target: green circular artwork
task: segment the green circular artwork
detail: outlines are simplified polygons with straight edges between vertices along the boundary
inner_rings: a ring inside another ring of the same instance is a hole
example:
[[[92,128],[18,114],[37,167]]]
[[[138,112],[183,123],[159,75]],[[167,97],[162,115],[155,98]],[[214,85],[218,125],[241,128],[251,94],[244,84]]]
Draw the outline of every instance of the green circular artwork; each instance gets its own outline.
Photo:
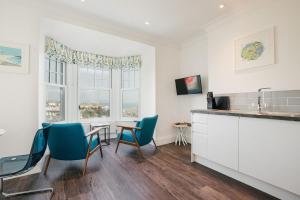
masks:
[[[264,46],[261,42],[255,41],[256,42],[252,42],[245,45],[242,50],[241,55],[242,58],[248,61],[255,60],[256,60],[263,54],[264,50]]]

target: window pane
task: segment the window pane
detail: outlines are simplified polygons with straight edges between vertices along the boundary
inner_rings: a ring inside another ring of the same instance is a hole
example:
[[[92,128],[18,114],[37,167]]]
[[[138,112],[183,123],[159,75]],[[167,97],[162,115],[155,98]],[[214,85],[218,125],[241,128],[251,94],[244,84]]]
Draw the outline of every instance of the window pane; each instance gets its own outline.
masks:
[[[135,88],[135,71],[133,70],[131,71],[130,72],[130,84],[129,88]]]
[[[94,88],[94,70],[93,68],[89,68],[84,66],[80,66],[82,67],[79,67],[79,80],[80,88]]]
[[[46,120],[47,122],[51,122],[64,121],[65,119],[65,107],[64,102],[65,104],[65,95],[64,88],[55,86],[47,86],[46,89]]]
[[[139,70],[122,70],[122,88],[127,89],[139,88]]]
[[[95,70],[96,75],[95,73],[95,87],[98,88],[106,88],[106,89],[110,88],[110,71],[109,69],[97,68]]]
[[[128,87],[129,89],[129,81],[124,81],[123,84],[123,88],[127,89]]]
[[[50,83],[56,84],[56,73],[52,72],[50,72]]]
[[[128,80],[129,82],[129,77],[128,72],[130,71],[126,70],[122,70],[122,88],[128,88],[129,87]]]
[[[57,72],[59,73],[63,73],[64,63],[62,62],[58,62],[57,65]]]
[[[49,70],[50,72],[49,63],[49,59],[47,58],[45,58],[44,67],[44,80],[47,84],[48,83],[50,82],[50,78],[49,75],[50,77]]]
[[[57,84],[63,85],[62,84],[62,77],[60,73],[57,73]]]
[[[60,74],[60,80],[59,84],[64,85],[64,75],[62,74]]]
[[[135,88],[139,88],[140,86],[140,72],[141,71],[137,70],[135,72]]]
[[[46,71],[45,69],[44,77],[44,81],[47,83],[49,83],[50,82],[49,71]]]
[[[56,72],[56,60],[50,59],[50,71],[52,72]]]
[[[79,105],[80,113],[80,118],[83,119],[93,118],[110,117],[110,91],[104,90],[81,90],[80,93],[80,101]]]
[[[137,118],[138,116],[139,95],[139,90],[123,90],[122,99],[122,117],[129,118]]]

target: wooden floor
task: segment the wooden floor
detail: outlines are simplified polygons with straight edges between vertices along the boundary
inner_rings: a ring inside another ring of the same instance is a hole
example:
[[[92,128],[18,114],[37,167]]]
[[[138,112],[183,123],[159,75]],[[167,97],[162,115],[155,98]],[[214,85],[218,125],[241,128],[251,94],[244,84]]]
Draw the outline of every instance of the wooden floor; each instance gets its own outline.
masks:
[[[4,190],[8,192],[52,186],[55,190],[55,194],[52,199],[58,200],[62,199],[77,200],[147,200],[192,199],[216,200],[219,199],[226,200],[230,199],[237,200],[253,200],[257,199],[266,200],[275,198],[261,192],[200,165],[195,163],[190,163],[190,146],[184,147],[179,147],[172,144],[161,146],[157,152],[153,153],[154,147],[150,145],[143,147],[146,159],[143,161],[140,160],[135,149],[129,146],[120,144],[118,155],[114,153],[115,143],[104,147],[104,158],[101,160],[100,152],[93,156],[89,164],[87,175],[83,177],[81,172],[83,164],[83,161],[68,162],[52,160],[50,164],[47,177],[42,174],[37,174],[7,181],[4,184]],[[15,199],[23,199],[38,200],[49,199],[49,194],[38,194]]]

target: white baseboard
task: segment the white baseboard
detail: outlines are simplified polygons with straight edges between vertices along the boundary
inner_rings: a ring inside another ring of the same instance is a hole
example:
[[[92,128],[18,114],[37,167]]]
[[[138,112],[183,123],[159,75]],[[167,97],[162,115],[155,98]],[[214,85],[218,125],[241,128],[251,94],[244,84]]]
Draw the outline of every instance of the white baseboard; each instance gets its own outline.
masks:
[[[177,136],[167,136],[169,137],[165,137],[156,139],[156,142],[158,146],[164,145],[172,143],[175,143],[176,137]],[[190,145],[190,138],[187,138],[187,141]]]
[[[176,138],[175,136],[168,136],[170,137],[158,138],[157,138],[156,142],[158,146],[164,145],[167,144],[174,143]]]
[[[196,155],[192,155],[192,162],[194,161],[221,173],[228,176],[241,182],[251,186],[280,199],[289,200],[300,200],[300,196],[285,190],[272,185],[254,178],[246,175],[239,172],[223,166]]]

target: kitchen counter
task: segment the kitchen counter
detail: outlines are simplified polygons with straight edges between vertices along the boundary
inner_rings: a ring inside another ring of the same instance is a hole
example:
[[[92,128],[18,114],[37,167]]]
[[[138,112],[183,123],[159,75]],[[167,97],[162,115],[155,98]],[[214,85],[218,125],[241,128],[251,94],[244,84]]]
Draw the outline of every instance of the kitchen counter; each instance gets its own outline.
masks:
[[[219,115],[236,116],[241,117],[260,118],[270,119],[279,120],[298,121],[300,121],[300,113],[294,113],[274,112],[262,112],[252,111],[232,110],[227,110],[207,109],[194,109],[196,110],[191,110],[192,113],[197,113],[210,114]]]

